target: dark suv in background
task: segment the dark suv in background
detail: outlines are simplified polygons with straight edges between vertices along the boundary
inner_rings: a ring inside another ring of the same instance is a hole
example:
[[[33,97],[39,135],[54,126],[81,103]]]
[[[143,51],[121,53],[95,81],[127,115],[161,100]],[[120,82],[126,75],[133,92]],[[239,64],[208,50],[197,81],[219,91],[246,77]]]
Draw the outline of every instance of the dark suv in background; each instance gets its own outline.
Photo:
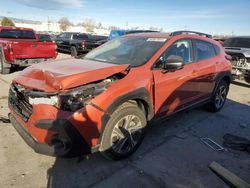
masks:
[[[232,64],[232,73],[235,78],[240,78],[238,79],[244,78],[249,84],[250,82],[250,36],[246,36],[244,37],[233,37],[228,39],[224,42],[225,52],[231,56],[232,58],[231,62]]]
[[[108,37],[103,36],[101,37],[96,37],[85,33],[65,32],[57,36],[56,41],[56,42],[58,49],[59,52],[66,52],[71,53],[72,56],[75,57],[79,55],[87,52],[97,47],[107,41],[103,40]]]

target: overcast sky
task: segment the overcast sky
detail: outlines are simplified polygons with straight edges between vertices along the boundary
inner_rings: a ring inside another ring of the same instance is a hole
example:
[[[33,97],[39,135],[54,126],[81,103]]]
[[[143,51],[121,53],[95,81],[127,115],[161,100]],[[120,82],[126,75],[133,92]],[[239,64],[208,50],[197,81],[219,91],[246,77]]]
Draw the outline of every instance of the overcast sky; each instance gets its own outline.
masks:
[[[126,0],[122,1],[118,0],[114,1],[115,0],[14,0],[8,1],[4,0],[0,0],[1,4],[0,9],[0,16],[5,16],[42,21],[47,21],[48,17],[51,21],[56,21],[62,17],[67,17],[71,22],[76,23],[80,22],[85,18],[91,18],[98,22],[100,22],[105,26],[116,25],[124,29],[128,22],[128,27],[133,27],[137,26],[141,28],[147,29],[151,26],[162,28],[166,31],[183,30],[183,29],[200,31],[215,34],[232,34],[232,32],[237,35],[250,35],[250,0],[210,0],[205,1],[197,0],[158,0],[153,1],[147,0]]]

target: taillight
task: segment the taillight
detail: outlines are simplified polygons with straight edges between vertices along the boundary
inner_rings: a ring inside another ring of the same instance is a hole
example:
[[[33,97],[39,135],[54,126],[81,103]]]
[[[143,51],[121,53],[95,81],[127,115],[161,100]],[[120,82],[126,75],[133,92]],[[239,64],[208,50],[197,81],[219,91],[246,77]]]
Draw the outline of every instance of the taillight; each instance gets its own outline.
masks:
[[[13,53],[13,51],[12,44],[10,43],[6,45],[6,47],[10,55],[14,54]]]
[[[85,47],[86,41],[82,41],[81,44],[82,47]]]

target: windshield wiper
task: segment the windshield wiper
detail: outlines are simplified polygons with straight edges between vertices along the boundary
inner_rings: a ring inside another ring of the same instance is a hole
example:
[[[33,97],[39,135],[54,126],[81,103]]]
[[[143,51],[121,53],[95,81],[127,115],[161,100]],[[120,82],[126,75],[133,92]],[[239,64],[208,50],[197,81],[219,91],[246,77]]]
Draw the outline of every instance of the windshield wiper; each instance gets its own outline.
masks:
[[[116,63],[105,60],[107,59],[95,58],[87,58],[85,59],[96,61],[107,63],[116,64]]]

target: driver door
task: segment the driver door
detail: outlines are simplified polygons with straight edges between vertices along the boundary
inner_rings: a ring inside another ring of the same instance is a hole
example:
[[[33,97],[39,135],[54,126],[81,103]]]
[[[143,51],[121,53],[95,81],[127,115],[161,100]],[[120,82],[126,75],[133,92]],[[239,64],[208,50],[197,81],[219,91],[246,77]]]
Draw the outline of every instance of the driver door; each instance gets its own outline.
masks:
[[[190,39],[182,39],[173,43],[162,55],[156,63],[153,70],[154,84],[155,90],[154,88],[155,96],[155,109],[156,115],[169,115],[188,106],[194,102],[198,97],[199,92],[198,91],[199,87],[196,81],[197,74],[198,68],[193,61],[193,56],[192,43]],[[185,64],[183,68],[179,70],[172,72],[163,73],[162,69],[162,65],[167,59],[171,55],[179,56],[183,58]]]

